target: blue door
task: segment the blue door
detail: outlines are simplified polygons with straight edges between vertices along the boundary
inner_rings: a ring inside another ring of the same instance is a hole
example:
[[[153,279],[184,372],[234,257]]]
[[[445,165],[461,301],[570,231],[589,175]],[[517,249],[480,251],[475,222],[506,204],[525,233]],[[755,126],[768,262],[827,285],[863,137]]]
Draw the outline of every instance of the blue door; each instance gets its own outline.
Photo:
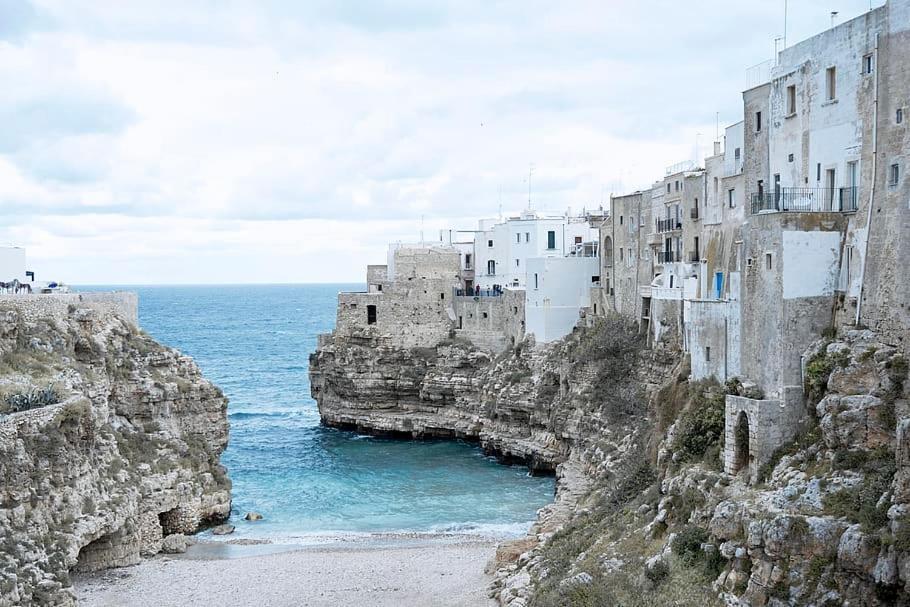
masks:
[[[715,277],[715,288],[716,298],[719,299],[721,298],[723,287],[723,272],[716,272]]]

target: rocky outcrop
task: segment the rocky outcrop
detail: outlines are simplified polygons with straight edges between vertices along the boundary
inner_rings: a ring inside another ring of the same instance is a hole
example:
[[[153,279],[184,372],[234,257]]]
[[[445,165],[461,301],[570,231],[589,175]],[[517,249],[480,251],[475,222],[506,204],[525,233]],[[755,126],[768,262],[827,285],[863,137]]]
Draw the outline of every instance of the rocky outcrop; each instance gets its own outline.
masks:
[[[230,510],[230,483],[219,460],[228,438],[225,397],[218,388],[203,378],[192,359],[156,343],[114,309],[73,304],[58,310],[52,306],[32,308],[26,304],[8,305],[0,302],[0,565],[0,605],[74,605],[69,573],[137,563],[142,555],[185,549],[186,535],[227,518]],[[37,391],[49,396],[43,399],[22,398]]]
[[[739,387],[689,381],[684,358],[670,350],[640,348],[635,331],[610,318],[543,348],[522,347],[493,359],[452,339],[428,349],[400,350],[385,341],[325,339],[311,360],[312,384],[325,423],[408,436],[456,436],[475,439],[491,451],[525,460],[533,469],[557,471],[557,494],[528,537],[501,546],[491,566],[496,579],[491,593],[503,604],[518,607],[561,605],[889,605],[910,603],[910,413],[906,359],[896,347],[868,331],[851,331],[837,340],[818,341],[803,357],[809,411],[795,440],[783,446],[758,472],[760,482],[724,473],[721,458],[724,439],[724,392]]]

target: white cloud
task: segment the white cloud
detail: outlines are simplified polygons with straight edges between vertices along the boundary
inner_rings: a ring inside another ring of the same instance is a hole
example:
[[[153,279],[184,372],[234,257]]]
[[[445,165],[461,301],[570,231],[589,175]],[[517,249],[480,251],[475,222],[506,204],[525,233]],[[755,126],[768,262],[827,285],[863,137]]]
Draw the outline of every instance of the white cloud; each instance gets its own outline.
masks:
[[[34,269],[70,282],[207,282],[360,280],[362,265],[382,259],[386,240],[415,238],[423,215],[428,227],[473,227],[474,218],[495,215],[501,200],[506,211],[527,205],[527,165],[535,162],[531,197],[537,208],[595,207],[611,191],[646,186],[668,165],[693,156],[698,133],[703,153],[709,148],[718,111],[723,125],[739,120],[744,69],[767,57],[782,20],[777,3],[703,2],[697,7],[667,0],[644,2],[494,3],[475,1],[428,3],[414,0],[277,2],[102,2],[62,0],[0,1],[0,79],[6,88],[0,103],[0,239],[27,245]],[[827,7],[791,3],[791,41],[827,27]],[[845,0],[839,8],[844,19],[869,7],[864,1]]]

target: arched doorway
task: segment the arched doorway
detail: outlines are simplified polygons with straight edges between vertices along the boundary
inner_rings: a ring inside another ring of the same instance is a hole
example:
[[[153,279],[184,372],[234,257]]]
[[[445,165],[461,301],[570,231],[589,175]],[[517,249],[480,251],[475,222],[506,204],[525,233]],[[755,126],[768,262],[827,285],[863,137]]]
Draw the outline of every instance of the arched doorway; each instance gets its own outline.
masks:
[[[745,411],[741,411],[738,416],[734,434],[734,455],[733,472],[737,473],[750,463],[750,451],[749,438],[750,434],[748,417]]]
[[[603,248],[601,255],[604,261],[604,265],[607,266],[612,265],[613,251],[612,237],[608,236],[604,239]]]

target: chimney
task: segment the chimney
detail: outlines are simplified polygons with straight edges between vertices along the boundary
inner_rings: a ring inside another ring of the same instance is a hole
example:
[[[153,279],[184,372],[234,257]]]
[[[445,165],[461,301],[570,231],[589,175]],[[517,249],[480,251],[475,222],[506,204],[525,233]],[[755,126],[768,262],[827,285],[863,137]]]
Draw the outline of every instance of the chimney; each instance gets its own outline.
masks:
[[[719,141],[715,141],[713,142],[714,146],[713,147],[715,156],[719,155],[721,152],[721,142]]]

